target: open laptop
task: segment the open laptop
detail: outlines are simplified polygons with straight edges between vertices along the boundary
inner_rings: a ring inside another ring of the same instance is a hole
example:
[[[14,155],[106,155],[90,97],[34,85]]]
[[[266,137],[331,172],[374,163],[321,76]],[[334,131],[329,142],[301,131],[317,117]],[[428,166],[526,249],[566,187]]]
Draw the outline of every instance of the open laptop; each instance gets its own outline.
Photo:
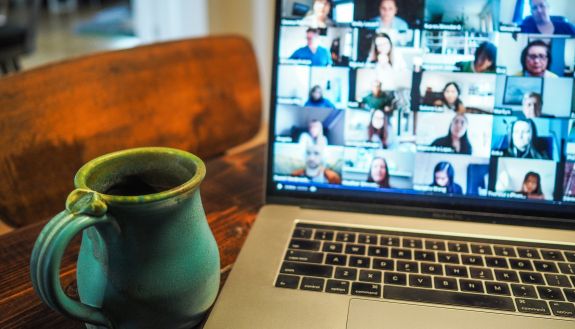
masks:
[[[575,328],[575,173],[574,86],[575,42],[572,22],[575,18],[570,1],[550,0],[355,0],[277,0],[273,79],[265,206],[261,210],[207,322],[206,328],[381,328],[472,329],[481,328]]]

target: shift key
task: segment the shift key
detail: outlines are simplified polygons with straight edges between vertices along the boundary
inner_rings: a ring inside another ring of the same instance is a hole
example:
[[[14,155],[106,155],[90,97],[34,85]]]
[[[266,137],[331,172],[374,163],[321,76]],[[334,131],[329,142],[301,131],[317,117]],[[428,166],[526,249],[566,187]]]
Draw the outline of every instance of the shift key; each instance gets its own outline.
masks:
[[[303,263],[283,262],[281,269],[281,273],[318,277],[324,277],[329,278],[332,276],[333,268],[332,266],[320,265]]]

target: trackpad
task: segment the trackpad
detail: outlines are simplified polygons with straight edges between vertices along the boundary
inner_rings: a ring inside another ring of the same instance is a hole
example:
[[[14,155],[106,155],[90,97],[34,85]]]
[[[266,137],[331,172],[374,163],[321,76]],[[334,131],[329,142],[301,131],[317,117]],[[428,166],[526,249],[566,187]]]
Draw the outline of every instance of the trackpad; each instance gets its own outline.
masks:
[[[462,310],[438,306],[409,305],[400,302],[376,301],[357,299],[351,299],[349,307],[347,329],[406,329],[466,329],[489,328],[522,329],[539,329],[543,328],[564,329],[573,329],[575,324],[571,321],[567,321],[537,318],[511,314],[504,314],[487,311]]]

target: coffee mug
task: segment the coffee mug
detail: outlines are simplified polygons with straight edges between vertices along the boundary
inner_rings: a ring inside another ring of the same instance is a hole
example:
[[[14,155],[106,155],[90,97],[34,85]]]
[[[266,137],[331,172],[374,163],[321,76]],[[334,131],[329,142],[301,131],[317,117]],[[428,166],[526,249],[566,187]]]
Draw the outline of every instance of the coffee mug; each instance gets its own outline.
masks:
[[[201,201],[199,187],[205,175],[205,165],[198,157],[186,152],[168,148],[149,147],[121,151],[102,156],[87,163],[77,173],[74,180],[76,189],[67,198],[65,210],[56,216],[44,227],[35,244],[31,258],[31,277],[34,288],[43,301],[55,310],[75,319],[85,322],[88,328],[190,328],[199,323],[216,298],[220,279],[220,263],[217,245],[207,222]],[[59,273],[64,250],[78,232],[82,232],[82,241],[77,264],[77,281],[80,303],[65,294],[61,286]]]

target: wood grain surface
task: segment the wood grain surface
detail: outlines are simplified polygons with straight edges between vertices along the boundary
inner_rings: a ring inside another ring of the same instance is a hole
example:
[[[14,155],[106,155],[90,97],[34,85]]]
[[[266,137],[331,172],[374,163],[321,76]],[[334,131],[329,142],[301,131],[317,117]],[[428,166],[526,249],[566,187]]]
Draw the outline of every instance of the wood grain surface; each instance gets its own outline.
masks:
[[[0,218],[12,226],[21,227],[44,219],[61,209],[66,196],[72,190],[72,177],[82,164],[100,155],[123,149],[142,146],[168,146],[190,151],[203,158],[210,158],[246,141],[257,133],[261,120],[261,96],[256,60],[252,47],[246,40],[238,37],[212,37],[156,44],[118,51],[103,53],[62,62],[0,79],[0,202]]]
[[[241,248],[253,223],[258,210],[263,204],[264,145],[236,154],[223,156],[207,162],[207,175],[200,188],[205,211],[211,228],[216,238],[220,251],[223,274],[222,279],[223,283]],[[42,303],[33,290],[30,280],[29,261],[34,242],[46,222],[42,221],[14,231],[0,237],[0,329],[30,328],[41,329],[45,328],[74,329],[86,328],[82,323],[69,319],[52,310]],[[61,277],[63,286],[69,295],[76,296],[75,279],[75,263],[79,246],[79,238],[76,238],[69,248],[62,262]],[[62,208],[63,200],[57,205]]]

